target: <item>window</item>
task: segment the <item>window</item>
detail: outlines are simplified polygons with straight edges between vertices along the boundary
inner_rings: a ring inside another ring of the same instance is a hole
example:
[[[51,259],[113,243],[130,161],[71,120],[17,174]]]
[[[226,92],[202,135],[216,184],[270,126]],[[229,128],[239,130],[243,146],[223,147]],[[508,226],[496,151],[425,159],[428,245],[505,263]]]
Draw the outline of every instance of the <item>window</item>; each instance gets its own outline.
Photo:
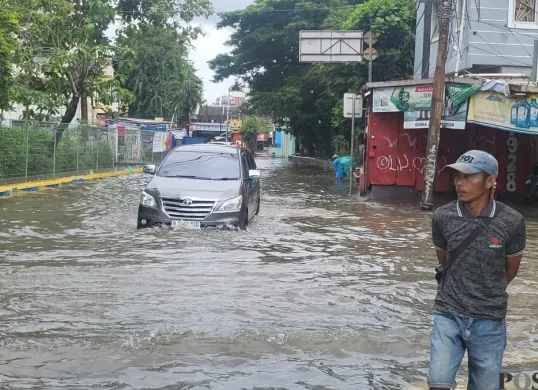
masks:
[[[255,161],[251,153],[247,151],[246,154],[247,154],[247,158],[249,162],[249,169],[254,170],[256,170],[257,169]]]
[[[536,18],[536,12],[534,0],[515,0],[515,6],[514,21],[517,22],[534,23]]]
[[[538,29],[536,0],[509,0],[509,11],[508,15],[509,19],[509,27],[515,28],[530,29]]]
[[[244,178],[249,178],[249,165],[248,158],[246,154],[247,153],[242,153],[242,158],[243,172]]]
[[[178,151],[170,153],[163,164],[158,171],[157,176],[166,177],[181,177],[206,180],[239,180],[239,162],[237,153],[222,153],[208,152],[186,151]]]

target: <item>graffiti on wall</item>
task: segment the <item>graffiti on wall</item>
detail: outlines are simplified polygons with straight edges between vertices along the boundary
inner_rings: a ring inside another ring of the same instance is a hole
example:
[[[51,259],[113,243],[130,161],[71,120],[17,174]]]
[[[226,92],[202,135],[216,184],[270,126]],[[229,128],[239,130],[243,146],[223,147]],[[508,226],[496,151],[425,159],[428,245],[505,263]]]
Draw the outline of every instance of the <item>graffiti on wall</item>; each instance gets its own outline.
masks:
[[[389,171],[400,172],[407,169],[414,169],[422,174],[424,173],[424,170],[426,158],[422,157],[410,157],[405,153],[399,153],[395,154],[380,155],[377,159],[377,168],[384,171]],[[417,144],[418,138],[417,136],[413,136],[406,132],[394,139],[385,136],[383,137],[386,141],[389,149],[394,149],[400,140],[407,140],[409,148],[413,148]],[[448,163],[446,157],[441,156],[436,166],[437,173],[439,174]],[[426,138],[425,134],[420,136]]]
[[[392,156],[393,155],[382,155],[378,157],[377,161],[377,165],[378,169],[383,170],[396,171],[394,172],[402,171],[406,169],[414,169],[422,174],[424,171],[424,169],[426,158],[420,157],[414,157],[411,164],[409,157],[405,154],[401,154],[396,156],[397,163],[396,164]],[[436,165],[437,174],[440,174],[443,169],[448,163],[446,157],[440,155],[439,160]]]

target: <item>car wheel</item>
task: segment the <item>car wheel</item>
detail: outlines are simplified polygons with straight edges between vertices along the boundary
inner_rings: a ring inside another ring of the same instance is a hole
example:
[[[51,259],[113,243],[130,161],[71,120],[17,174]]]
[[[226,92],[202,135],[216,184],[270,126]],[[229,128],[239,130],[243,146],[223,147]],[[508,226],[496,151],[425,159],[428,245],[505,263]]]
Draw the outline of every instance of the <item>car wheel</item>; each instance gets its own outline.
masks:
[[[248,219],[248,209],[246,209],[242,214],[240,217],[240,220],[237,225],[240,230],[245,230],[247,227],[249,222]]]
[[[258,197],[257,207],[255,215],[259,215],[261,203],[261,199],[259,198]]]

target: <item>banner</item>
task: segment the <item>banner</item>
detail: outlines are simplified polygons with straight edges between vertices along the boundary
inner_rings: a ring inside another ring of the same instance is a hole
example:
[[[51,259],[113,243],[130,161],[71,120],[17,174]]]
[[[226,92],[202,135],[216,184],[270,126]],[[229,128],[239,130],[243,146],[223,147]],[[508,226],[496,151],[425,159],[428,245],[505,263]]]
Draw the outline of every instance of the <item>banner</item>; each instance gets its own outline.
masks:
[[[420,85],[419,86],[391,87],[374,89],[373,96],[373,112],[390,112],[429,111],[431,108],[431,104],[433,85]],[[468,85],[464,84],[446,84],[445,97],[450,96],[453,105],[457,106],[464,103],[471,96],[481,88],[481,84]]]
[[[373,112],[390,112],[413,111],[417,111],[430,110],[431,106],[431,100],[433,85],[421,85],[423,86],[403,87],[391,87],[374,89],[373,94]]]
[[[448,93],[445,97],[441,125],[442,128],[460,129],[465,129],[467,116],[468,104],[466,100],[460,105],[455,105]],[[429,128],[430,118],[430,111],[412,111],[410,112],[404,112],[404,129]]]
[[[465,102],[473,95],[481,89],[483,85],[482,83],[477,83],[472,85],[458,84],[446,84],[446,90],[451,99],[453,104],[457,106]]]
[[[153,152],[162,152],[166,151],[166,137],[165,139],[166,134],[167,133],[163,132],[158,131],[160,132],[155,132],[153,138]]]
[[[490,127],[523,133],[538,134],[538,95],[532,95],[517,97],[506,97],[505,95],[492,91],[485,92],[481,91],[471,97],[469,105],[468,121],[474,123],[481,124]]]

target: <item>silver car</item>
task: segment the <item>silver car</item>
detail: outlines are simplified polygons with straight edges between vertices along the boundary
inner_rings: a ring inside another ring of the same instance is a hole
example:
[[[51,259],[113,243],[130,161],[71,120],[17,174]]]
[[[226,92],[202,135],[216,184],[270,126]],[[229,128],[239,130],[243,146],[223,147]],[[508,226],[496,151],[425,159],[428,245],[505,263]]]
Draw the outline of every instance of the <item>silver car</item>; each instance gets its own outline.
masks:
[[[255,159],[249,150],[232,146],[204,144],[190,145],[178,146],[169,153],[160,165],[158,170],[152,165],[145,166],[143,171],[154,176],[142,193],[139,207],[137,225],[139,229],[164,224],[186,229],[199,229],[205,226],[234,225],[244,230],[254,216],[258,214],[260,209],[260,173],[257,169]]]

